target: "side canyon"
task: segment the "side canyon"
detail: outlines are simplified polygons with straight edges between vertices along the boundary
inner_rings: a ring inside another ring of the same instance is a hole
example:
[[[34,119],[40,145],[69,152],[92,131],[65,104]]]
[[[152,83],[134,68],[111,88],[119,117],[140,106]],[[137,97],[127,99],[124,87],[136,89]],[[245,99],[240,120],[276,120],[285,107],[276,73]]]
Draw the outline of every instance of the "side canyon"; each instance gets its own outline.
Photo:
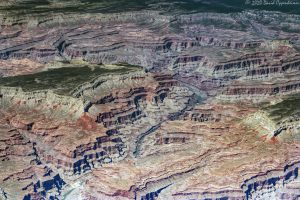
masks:
[[[173,1],[168,0],[143,2],[134,0],[104,2],[77,0],[66,1],[48,0],[9,0],[0,4],[0,199],[7,200],[154,200],[300,200],[300,21],[299,4],[279,6],[273,8],[252,6],[241,1],[213,1],[209,3],[201,0]]]

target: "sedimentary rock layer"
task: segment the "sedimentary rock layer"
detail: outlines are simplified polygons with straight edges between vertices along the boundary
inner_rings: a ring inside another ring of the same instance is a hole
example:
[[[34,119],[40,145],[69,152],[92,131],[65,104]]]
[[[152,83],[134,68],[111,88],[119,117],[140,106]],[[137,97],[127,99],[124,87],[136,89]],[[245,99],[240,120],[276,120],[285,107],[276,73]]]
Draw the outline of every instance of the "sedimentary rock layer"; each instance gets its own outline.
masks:
[[[252,199],[296,199],[300,197],[299,171],[300,163],[299,110],[300,64],[299,43],[300,16],[289,13],[269,11],[247,10],[231,13],[209,12],[188,12],[178,9],[175,4],[163,1],[158,4],[138,5],[148,10],[136,9],[132,12],[101,12],[106,4],[78,1],[67,2],[43,1],[29,9],[17,11],[12,2],[17,2],[26,7],[32,3],[16,0],[0,4],[0,125],[0,196],[4,199],[136,199],[143,200],[166,199],[231,199],[235,200]],[[86,12],[73,11],[75,3],[91,8]],[[8,5],[12,9],[2,12]],[[168,12],[165,7],[176,10]]]

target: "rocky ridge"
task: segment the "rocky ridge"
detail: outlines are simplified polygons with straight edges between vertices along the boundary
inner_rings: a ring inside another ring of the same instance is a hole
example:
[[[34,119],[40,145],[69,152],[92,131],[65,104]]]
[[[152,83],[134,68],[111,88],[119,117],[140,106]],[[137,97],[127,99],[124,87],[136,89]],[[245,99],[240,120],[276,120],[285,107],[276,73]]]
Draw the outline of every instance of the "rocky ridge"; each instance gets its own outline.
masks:
[[[0,146],[2,173],[0,191],[1,198],[10,199],[220,199],[299,199],[299,100],[297,96],[299,92],[299,16],[272,11],[247,11],[225,14],[219,13],[171,14],[148,10],[144,11],[98,14],[62,14],[18,16],[11,16],[6,13],[1,14],[0,72],[2,76],[24,75],[37,72],[52,62],[70,62],[77,59],[92,65],[125,63],[142,66],[145,72],[131,72],[97,77],[74,88],[70,95],[60,95],[51,90],[25,91],[21,88],[0,86],[1,113]]]

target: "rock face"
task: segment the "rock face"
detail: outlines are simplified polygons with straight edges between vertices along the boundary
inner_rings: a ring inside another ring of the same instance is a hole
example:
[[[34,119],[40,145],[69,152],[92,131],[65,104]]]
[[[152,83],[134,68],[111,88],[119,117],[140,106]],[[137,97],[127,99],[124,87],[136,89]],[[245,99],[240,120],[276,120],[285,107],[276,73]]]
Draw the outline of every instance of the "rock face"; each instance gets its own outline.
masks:
[[[300,89],[299,18],[298,13],[245,9],[224,13],[202,1],[164,1],[149,3],[128,1],[121,10],[115,5],[120,1],[102,2],[74,0],[70,2],[51,0],[34,4],[30,1],[15,0],[0,3],[0,199],[97,199],[101,200],[208,199],[222,200],[275,199],[295,200],[300,198],[300,181],[299,177],[300,157],[300,104],[299,93]],[[221,8],[237,8],[231,3],[223,2]],[[62,70],[53,72],[53,68]]]

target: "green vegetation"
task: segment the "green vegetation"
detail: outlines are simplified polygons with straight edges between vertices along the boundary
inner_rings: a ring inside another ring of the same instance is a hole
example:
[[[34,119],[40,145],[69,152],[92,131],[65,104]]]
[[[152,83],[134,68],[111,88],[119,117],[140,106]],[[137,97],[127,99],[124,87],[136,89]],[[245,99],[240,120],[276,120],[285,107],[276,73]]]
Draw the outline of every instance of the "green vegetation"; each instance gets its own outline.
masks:
[[[215,0],[211,1],[201,0],[180,0],[176,1],[172,0],[150,0],[146,1],[138,0],[112,0],[108,1],[90,0],[21,0],[17,0],[15,3],[2,6],[0,5],[0,10],[9,12],[14,15],[18,14],[20,15],[33,14],[62,13],[114,13],[127,11],[148,10],[157,10],[170,13],[175,12],[213,12],[226,13],[239,12],[247,9],[268,10],[274,10],[289,13],[300,14],[300,5],[276,5],[278,4],[270,5],[257,5],[251,4],[252,0],[247,5],[245,0]]]
[[[113,66],[112,68],[101,66],[93,67],[93,68],[85,66],[83,67],[63,67],[28,75],[24,75],[12,77],[8,77],[0,78],[0,86],[17,87],[21,87],[25,91],[32,91],[46,89],[52,89],[57,93],[66,95],[76,87],[97,77],[104,75],[116,73],[124,73],[141,69],[141,68],[136,66],[130,65],[122,65],[118,66]]]
[[[265,106],[264,109],[265,110],[268,112],[270,117],[276,122],[277,122],[295,113],[300,111],[300,97],[298,96],[290,96],[288,97],[287,97],[282,101],[274,105]]]

